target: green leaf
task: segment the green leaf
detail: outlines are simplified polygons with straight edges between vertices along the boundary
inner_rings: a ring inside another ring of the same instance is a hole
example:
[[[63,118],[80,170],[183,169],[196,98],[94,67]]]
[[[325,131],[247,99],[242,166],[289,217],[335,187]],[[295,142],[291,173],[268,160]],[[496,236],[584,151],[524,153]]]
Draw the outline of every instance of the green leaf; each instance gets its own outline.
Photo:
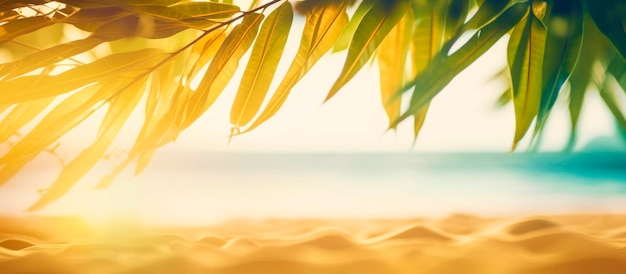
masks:
[[[617,82],[621,87],[622,89],[626,91],[626,81],[624,81],[624,76],[626,76],[626,60],[622,58],[622,57],[618,55],[613,58],[607,67],[606,72],[614,77]]]
[[[417,1],[413,0],[411,6],[417,22],[414,31],[412,45],[412,67],[413,69],[412,80],[427,67],[442,48],[443,44],[449,41],[457,32],[463,23],[468,11],[469,5],[468,1],[462,0],[453,0],[439,1],[421,0]],[[414,142],[416,141],[420,131],[424,124],[429,106],[425,105],[423,108],[415,113],[413,128],[414,132]],[[394,91],[394,95],[400,89],[400,87]]]
[[[467,11],[467,1],[449,0],[444,1],[414,0],[411,6],[417,20],[413,35],[412,48],[412,80],[427,67],[442,48],[443,43],[447,42],[456,32],[463,20]],[[420,131],[424,124],[429,106],[425,105],[423,108],[415,113],[413,128],[414,132],[414,142],[416,141]],[[398,87],[394,92],[394,97],[396,92],[403,87]],[[391,125],[396,119],[390,121]]]
[[[501,0],[486,0],[481,3],[476,13],[464,26],[464,30],[480,29],[492,21],[504,10],[507,5],[509,1]]]
[[[242,133],[247,132],[257,127],[272,117],[280,108],[287,98],[291,90],[296,84],[313,66],[319,59],[331,49],[337,38],[348,21],[345,4],[341,0],[340,3],[315,7],[307,13],[306,20],[299,48],[294,59],[282,81],[265,108],[253,123]]]
[[[419,110],[413,115],[414,117],[413,130],[414,135],[413,139],[414,145],[426,120],[427,115],[430,104],[427,104]]]
[[[511,35],[508,46],[508,61],[511,74],[513,98],[516,120],[516,128],[512,150],[514,150],[519,142],[527,131],[538,112],[542,94],[542,68],[544,57],[547,32],[545,27],[539,18],[537,18],[534,12],[529,10],[528,15],[516,26]]]
[[[375,0],[363,0],[348,22],[343,30],[337,38],[334,46],[333,51],[334,52],[342,51],[348,49],[349,46],[352,40],[357,28],[360,24],[365,15],[369,12],[376,3],[381,1]]]
[[[568,106],[570,119],[570,129],[571,127],[568,143],[565,149],[567,151],[572,151],[576,144],[578,125],[579,118],[586,93],[590,82],[594,64],[595,56],[590,54],[581,54],[580,58],[568,82],[570,83],[569,102]],[[583,46],[583,53],[585,49]],[[587,42],[583,42],[584,45]]]
[[[208,68],[197,89],[189,99],[187,103],[186,116],[181,127],[186,128],[211,106],[221,93],[232,77],[238,66],[240,60],[250,47],[255,39],[260,24],[264,17],[262,14],[253,13],[245,16],[241,24],[237,25],[228,36],[220,47]]]
[[[448,4],[439,9],[444,21],[445,25],[443,29],[444,30],[443,39],[446,41],[453,37],[461,27],[464,23],[469,11],[469,0],[454,0],[440,1],[440,0],[436,3],[443,3]]]
[[[377,51],[377,57],[380,74],[379,73],[382,104],[389,119],[390,123],[395,120],[399,116],[401,108],[401,100],[397,100],[395,97],[396,92],[406,84],[406,63],[410,46],[412,40],[412,27],[414,20],[413,13],[408,12],[383,40]]]
[[[65,166],[55,181],[51,186],[34,205],[27,210],[32,211],[42,208],[66,194],[102,157],[124,125],[142,97],[144,90],[145,80],[136,81],[128,88],[122,88],[117,95],[112,101],[107,112],[102,122],[95,141],[87,148]]]
[[[622,129],[626,130],[626,119],[624,115],[622,108],[619,103],[620,102],[617,96],[615,88],[611,86],[611,80],[616,80],[611,77],[607,77],[603,82],[600,89],[600,93],[601,97],[613,115],[615,119],[618,124]]]
[[[586,7],[593,20],[601,32],[608,37],[611,42],[624,59],[626,57],[626,3],[621,0],[613,0],[595,1],[585,0]]]
[[[512,101],[513,97],[512,92],[510,88],[508,88],[502,92],[496,101],[496,106],[499,107],[503,107],[510,103]]]
[[[440,50],[444,42],[445,14],[447,7],[441,4],[446,1],[433,2],[429,1],[413,1],[412,9],[415,15],[417,22],[413,33],[412,50],[412,64],[414,73],[413,77],[422,72],[431,62]]]
[[[363,67],[374,53],[376,49],[385,37],[400,20],[409,9],[409,0],[394,0],[392,1],[380,1],[367,12],[356,31],[348,51],[348,55],[340,76],[333,85],[328,94],[325,101],[329,100],[333,96]]]
[[[282,55],[290,30],[293,18],[293,13],[291,3],[286,1],[273,11],[264,22],[259,33],[259,37],[256,41],[244,73],[231,109],[230,118],[230,122],[236,127],[244,126],[252,120],[260,108],[264,100],[271,83],[277,67]]]
[[[391,126],[395,126],[400,122],[420,111],[457,75],[494,45],[498,40],[518,23],[528,11],[528,3],[519,2],[512,5],[497,18],[475,33],[465,44],[449,56],[447,51],[442,51],[437,55],[429,66],[412,81],[412,85],[404,88],[408,90],[411,86],[415,86],[409,107]],[[442,47],[449,50],[452,41],[450,41]]]
[[[12,104],[54,96],[62,94],[85,86],[90,84],[115,78],[125,73],[130,72],[141,73],[153,66],[167,55],[163,54],[159,49],[148,49],[141,50],[125,53],[115,54],[104,57],[88,64],[82,65],[57,75],[31,76],[24,76],[0,83],[0,90],[11,90],[17,92],[6,92],[0,93],[0,104]]]
[[[583,14],[582,7],[578,1],[562,0],[556,0],[550,12],[545,21],[547,25],[547,39],[543,63],[543,68],[542,83],[543,88],[534,136],[542,129],[562,87],[570,76],[574,68],[579,56],[582,42],[583,26]]]

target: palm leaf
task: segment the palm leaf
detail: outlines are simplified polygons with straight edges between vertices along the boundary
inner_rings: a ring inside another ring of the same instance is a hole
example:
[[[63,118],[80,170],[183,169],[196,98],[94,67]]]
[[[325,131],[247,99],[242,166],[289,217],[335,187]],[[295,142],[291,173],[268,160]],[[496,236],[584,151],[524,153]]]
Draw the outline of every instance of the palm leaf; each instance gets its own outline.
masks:
[[[566,150],[572,151],[576,143],[578,126],[581,111],[585,96],[594,72],[594,65],[601,52],[605,50],[603,46],[602,36],[589,19],[592,19],[587,17],[583,21],[583,35],[580,58],[576,64],[568,81],[570,85],[569,100],[568,106],[570,117],[571,130]]]
[[[583,15],[582,8],[579,2],[566,0],[556,0],[551,11],[544,21],[548,23],[548,29],[546,45],[543,63],[542,87],[541,101],[537,116],[537,121],[534,135],[536,135],[543,127],[561,89],[571,74],[574,68],[579,56],[582,41],[583,25]]]
[[[618,0],[593,1],[585,0],[586,7],[593,20],[601,32],[608,37],[610,41],[621,55],[624,58],[626,58],[626,2]]]
[[[125,82],[121,87],[117,96],[112,101],[100,127],[97,137],[93,143],[65,166],[50,188],[46,190],[39,200],[29,208],[29,212],[39,209],[63,196],[100,160],[119,132],[138,103],[142,96],[144,90],[143,85],[146,84],[142,81],[135,81],[129,88],[125,88]]]
[[[624,115],[624,111],[618,102],[619,102],[617,95],[618,91],[616,90],[615,85],[611,85],[617,80],[612,77],[605,77],[605,80],[601,84],[599,91],[600,91],[600,95],[603,100],[614,117],[619,126],[624,130],[626,130],[626,119]]]
[[[626,74],[626,60],[624,59],[620,56],[615,56],[608,65],[606,69],[606,73],[611,75],[621,87],[623,89],[626,91],[626,82],[624,81],[624,77]]]
[[[486,0],[478,4],[480,4],[477,11],[468,22],[464,25],[464,29],[467,30],[481,29],[487,24],[494,20],[505,8],[508,4],[509,1],[497,0]]]
[[[413,13],[407,12],[401,20],[381,43],[377,52],[377,58],[379,70],[381,97],[384,109],[389,119],[390,123],[399,116],[401,108],[401,100],[394,100],[396,92],[406,84],[406,62],[412,38],[413,22],[414,22]]]
[[[415,79],[411,81],[412,85],[404,88],[402,92],[414,86],[414,90],[409,107],[391,126],[396,126],[398,123],[420,111],[425,106],[458,74],[484,53],[504,35],[518,23],[528,11],[528,3],[519,2],[512,5],[494,20],[475,33],[465,44],[452,54],[448,55],[448,51],[454,42],[454,40],[450,40],[433,60],[431,64],[421,73],[417,75]]]
[[[461,27],[467,14],[469,5],[468,1],[460,0],[451,0],[447,1],[413,1],[412,9],[418,19],[417,24],[414,31],[412,45],[412,66],[413,70],[412,77],[413,79],[429,65],[442,48],[443,44],[449,42],[454,36],[458,36]],[[429,105],[425,105],[421,110],[415,113],[413,128],[415,142],[425,122],[429,107]]]
[[[2,82],[0,82],[0,90],[7,91],[11,91],[15,90],[19,92],[4,92],[0,93],[0,104],[13,104],[60,95],[85,86],[94,83],[116,78],[125,73],[130,72],[137,72],[141,73],[150,68],[167,56],[157,49],[146,49],[125,53],[115,54],[105,57],[88,64],[82,65],[57,75],[25,76]]]
[[[0,121],[0,143],[3,143],[9,140],[9,138],[16,134],[18,130],[30,122],[52,103],[54,97],[53,97],[25,102],[17,105]]]
[[[296,84],[313,66],[324,54],[330,50],[348,20],[346,12],[346,5],[343,3],[314,7],[314,8],[308,12],[299,48],[286,74],[263,111],[251,125],[243,132],[247,132],[257,127],[272,117],[280,108],[287,98],[291,90]]]
[[[348,51],[348,55],[342,71],[340,75],[331,88],[327,96],[325,102],[332,97],[363,67],[374,53],[376,49],[385,37],[400,20],[408,10],[409,6],[409,1],[405,0],[395,0],[391,1],[380,1],[367,12],[356,31]]]
[[[252,120],[259,110],[271,83],[277,67],[282,55],[289,33],[293,17],[292,7],[290,2],[286,1],[271,13],[265,21],[260,30],[259,37],[256,41],[251,54],[250,59],[242,77],[241,83],[231,109],[230,122],[236,127],[244,126]]]
[[[118,7],[105,7],[101,8],[97,8],[81,9],[75,12],[69,16],[60,20],[63,24],[64,23],[70,24],[84,31],[93,32],[104,24],[130,15],[129,13]]]
[[[30,131],[14,145],[13,145],[9,151],[0,158],[0,187],[16,174],[20,169],[62,136],[92,114],[98,108],[100,103],[110,94],[110,86],[93,85],[88,87],[73,94],[57,105]]]
[[[10,21],[4,24],[0,25],[0,45],[22,35],[27,34],[40,29],[51,25],[55,23],[52,19],[46,16],[37,16],[35,17],[29,17],[21,19]]]
[[[27,73],[46,66],[52,65],[67,58],[70,58],[76,55],[91,49],[103,42],[101,39],[92,37],[74,41],[62,44],[43,50],[34,53],[14,62],[0,64],[0,75],[3,81],[21,76]]]
[[[376,3],[381,1],[373,0],[363,0],[359,5],[357,9],[352,16],[348,22],[343,30],[337,38],[335,44],[333,48],[333,52],[342,51],[348,49],[349,46],[358,27],[366,14],[373,8]]]
[[[188,126],[211,106],[231,79],[237,68],[241,58],[250,47],[255,39],[257,32],[259,26],[264,17],[262,14],[249,14],[243,20],[241,24],[237,25],[225,40],[217,52],[206,73],[194,94],[189,98],[186,110],[186,117],[183,122],[183,129]]]
[[[514,29],[508,44],[508,59],[511,75],[514,107],[516,116],[516,127],[512,150],[515,150],[516,146],[525,134],[538,112],[540,104],[542,91],[542,68],[545,51],[545,47],[547,32],[545,27],[539,18],[536,15],[534,8],[528,11],[526,17]]]
[[[159,5],[132,5],[127,9],[133,13],[144,14],[163,19],[178,21],[192,18],[199,19],[213,19],[228,18],[240,11],[240,7],[230,4],[212,2],[196,2],[180,1],[178,2],[167,6]]]

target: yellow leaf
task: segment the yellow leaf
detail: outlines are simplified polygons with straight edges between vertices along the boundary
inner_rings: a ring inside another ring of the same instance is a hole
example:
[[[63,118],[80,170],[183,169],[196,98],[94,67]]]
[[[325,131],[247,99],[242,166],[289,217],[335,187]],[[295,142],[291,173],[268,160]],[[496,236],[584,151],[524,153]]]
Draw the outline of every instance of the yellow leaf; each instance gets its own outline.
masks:
[[[182,20],[191,18],[200,19],[210,19],[227,18],[235,14],[240,11],[239,7],[234,5],[221,3],[207,2],[179,1],[179,2],[168,6],[150,5],[137,5],[128,7],[129,10],[136,12],[153,16],[159,18],[170,20]]]
[[[197,77],[200,70],[214,58],[217,52],[220,47],[224,42],[226,37],[225,33],[225,29],[221,29],[210,33],[200,41],[193,46],[192,49],[193,52],[199,54],[195,62],[190,62],[188,60],[195,58],[190,56],[187,61],[193,64],[190,68],[184,69],[189,72],[186,75],[185,89],[191,90],[190,85],[191,81]]]
[[[231,110],[230,118],[230,122],[237,127],[243,126],[252,120],[261,106],[271,83],[277,67],[282,55],[289,33],[293,17],[292,7],[289,1],[285,1],[282,5],[275,9],[267,18],[260,29],[259,36],[254,45],[250,59],[243,74],[241,82]]]
[[[183,120],[182,128],[186,128],[211,106],[231,79],[238,66],[239,61],[252,44],[256,36],[260,24],[264,16],[261,14],[253,13],[245,16],[241,24],[237,25],[228,36],[220,47],[208,68],[197,89],[187,101],[186,116]]]
[[[401,105],[401,100],[396,98],[396,92],[406,84],[406,65],[410,43],[412,39],[412,25],[414,20],[413,13],[408,12],[396,26],[391,31],[387,37],[381,43],[377,52],[377,60],[378,60],[381,95],[382,103],[390,122],[394,121],[399,116]]]
[[[243,132],[247,132],[257,127],[270,118],[278,111],[288,96],[291,90],[296,84],[311,68],[320,58],[332,48],[337,38],[348,21],[348,17],[346,13],[346,7],[344,1],[339,1],[339,3],[315,7],[307,13],[306,20],[299,48],[294,59],[282,81],[265,108],[253,123]]]
[[[36,31],[50,25],[54,24],[55,22],[46,16],[38,16],[34,17],[29,17],[17,20],[7,22],[7,23],[0,25],[0,44],[4,43],[22,35]]]
[[[17,61],[0,64],[0,76],[5,76],[0,82],[3,82],[23,75],[24,74],[43,67],[52,65],[60,61],[92,49],[104,41],[100,39],[91,37],[86,39],[73,41],[71,42],[55,46],[29,55]]]
[[[120,164],[119,164],[114,167],[112,172],[105,176],[95,185],[94,189],[105,189],[107,188],[113,183],[114,179],[118,177],[120,173],[122,173],[130,164],[134,162],[135,158],[130,156],[129,156]]]
[[[151,150],[140,154],[138,160],[137,158],[137,162],[135,170],[135,176],[140,174],[148,165],[153,156],[154,156],[155,150]]]
[[[112,101],[100,127],[98,135],[93,143],[65,166],[55,181],[36,203],[29,208],[30,212],[41,208],[66,194],[102,157],[115,138],[142,97],[144,90],[145,80],[135,81],[130,87],[120,90],[118,94]]]
[[[174,66],[174,59],[165,64],[152,74],[152,80],[146,103],[144,123],[129,154],[128,158],[133,158],[138,157],[138,170],[134,173],[138,174],[149,161],[150,157],[143,157],[147,154],[153,154],[154,150],[159,147],[159,142],[164,136],[172,125],[174,120],[173,115],[168,115],[172,107],[172,103],[175,99],[176,93],[176,89],[172,82],[172,70]],[[97,188],[103,187],[99,185]]]
[[[111,94],[107,86],[94,85],[83,89],[73,94],[57,105],[29,132],[21,139],[4,155],[0,159],[0,186],[4,184],[24,166],[57,140],[66,133],[92,114],[97,108],[102,100]]]
[[[104,8],[99,8],[81,9],[71,15],[67,17],[62,20],[63,23],[71,24],[80,29],[91,32],[95,31],[97,29],[104,24],[126,16],[129,14],[119,7],[102,7]]]
[[[6,92],[0,93],[0,104],[12,104],[59,95],[85,86],[90,84],[109,79],[113,79],[129,71],[141,73],[146,69],[150,68],[167,56],[157,49],[148,49],[140,50],[126,53],[114,54],[97,60],[91,63],[79,66],[75,68],[54,76],[45,75],[41,76],[26,76],[17,78],[0,83],[0,90],[10,90],[16,92]]]
[[[53,97],[25,102],[17,105],[0,121],[0,143],[7,141],[12,136],[16,134],[18,130],[31,121],[50,105],[54,98]]]

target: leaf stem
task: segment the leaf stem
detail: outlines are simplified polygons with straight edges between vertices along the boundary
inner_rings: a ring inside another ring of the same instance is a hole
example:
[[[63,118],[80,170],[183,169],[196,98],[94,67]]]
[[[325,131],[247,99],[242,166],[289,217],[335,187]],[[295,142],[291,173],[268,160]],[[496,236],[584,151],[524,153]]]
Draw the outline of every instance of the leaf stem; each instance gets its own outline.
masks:
[[[123,87],[118,91],[113,94],[99,106],[98,105],[97,109],[101,107],[105,103],[111,101],[115,97],[119,95],[122,91],[133,85],[136,81],[145,77],[161,66],[189,48],[210,33],[230,24],[244,17],[249,14],[253,13],[260,10],[264,10],[270,6],[282,1],[288,1],[286,0],[273,0],[269,2],[250,10],[246,11],[241,11],[241,14],[221,23],[207,30],[204,30],[202,34],[184,46],[177,50],[173,52],[169,53],[169,55],[150,69],[136,77],[134,81],[129,82],[126,86]]]

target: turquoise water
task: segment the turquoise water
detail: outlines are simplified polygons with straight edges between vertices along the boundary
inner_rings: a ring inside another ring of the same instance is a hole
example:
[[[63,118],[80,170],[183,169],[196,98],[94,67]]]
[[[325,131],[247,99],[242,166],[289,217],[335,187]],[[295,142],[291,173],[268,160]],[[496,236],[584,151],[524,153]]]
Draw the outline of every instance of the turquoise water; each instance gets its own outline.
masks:
[[[421,216],[442,216],[459,212],[489,215],[599,212],[626,213],[626,154],[614,153],[558,154],[377,154],[265,154],[261,153],[203,154],[190,152],[165,158],[153,163],[149,171],[136,179],[148,206],[161,208],[168,213],[167,203],[205,210],[207,218],[329,217],[382,218]],[[183,217],[184,213],[171,209],[171,213]]]
[[[466,213],[492,216],[507,215],[582,213],[626,213],[626,153],[532,154],[435,154],[389,153],[329,154],[212,153],[192,151],[179,152],[158,155],[145,172],[138,176],[133,175],[131,170],[119,177],[109,190],[93,191],[93,176],[74,189],[70,194],[43,211],[47,214],[75,214],[83,216],[126,214],[134,215],[151,222],[173,222],[199,224],[237,218],[400,218],[420,216],[438,217],[456,213]],[[30,182],[50,177],[42,173],[32,173],[0,189],[2,208],[5,212],[18,212],[28,207],[39,196]]]

